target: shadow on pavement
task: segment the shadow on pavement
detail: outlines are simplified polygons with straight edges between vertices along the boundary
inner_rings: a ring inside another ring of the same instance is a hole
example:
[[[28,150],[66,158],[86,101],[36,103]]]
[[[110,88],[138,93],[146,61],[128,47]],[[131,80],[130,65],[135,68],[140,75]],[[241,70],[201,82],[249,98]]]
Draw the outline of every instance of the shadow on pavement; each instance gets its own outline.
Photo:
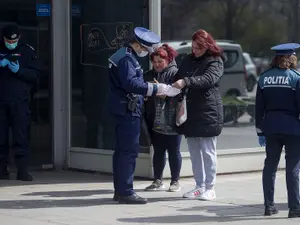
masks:
[[[195,207],[184,209],[180,209],[177,211],[195,211],[195,214],[184,215],[180,214],[167,216],[143,217],[127,218],[122,218],[116,219],[120,222],[133,223],[141,224],[142,223],[156,223],[160,224],[164,223],[168,224],[177,223],[186,223],[184,224],[195,223],[220,222],[227,222],[246,221],[265,220],[284,219],[286,218],[276,216],[268,217],[263,216],[264,209],[259,205],[237,206],[238,205],[233,206],[227,205],[229,206],[211,206]],[[287,204],[278,204],[278,208],[283,208],[287,211]],[[204,213],[205,215],[200,215]],[[208,216],[207,214],[212,214]]]
[[[112,176],[110,175],[106,175],[95,173],[96,174],[91,173],[74,171],[41,171],[37,172],[32,172],[33,178],[34,176],[34,181],[30,182],[26,182],[20,181],[15,180],[16,176],[15,174],[11,174],[10,176],[10,180],[0,180],[0,187],[11,186],[15,186],[36,185],[59,184],[78,183],[76,184],[85,183],[103,183],[112,182]]]
[[[76,208],[81,207],[95,206],[104,205],[117,204],[111,200],[113,199],[111,198],[101,198],[97,199],[68,199],[58,200],[54,199],[44,200],[24,200],[4,201],[0,201],[0,208],[3,209],[29,209],[48,208],[55,208],[72,207]]]
[[[95,198],[91,199],[48,199],[26,200],[14,200],[0,201],[0,209],[29,209],[46,208],[75,207],[73,208],[79,207],[94,206],[105,205],[118,204],[112,200],[113,194],[111,197],[107,198],[100,197],[96,199]],[[83,197],[87,196],[108,194],[112,192],[109,190],[93,190],[89,191],[70,191],[70,193],[64,192],[39,192],[28,194],[23,195],[30,196],[45,195],[48,197]],[[184,200],[183,198],[171,197],[167,198],[152,198],[148,199],[150,204],[153,203],[160,202]]]

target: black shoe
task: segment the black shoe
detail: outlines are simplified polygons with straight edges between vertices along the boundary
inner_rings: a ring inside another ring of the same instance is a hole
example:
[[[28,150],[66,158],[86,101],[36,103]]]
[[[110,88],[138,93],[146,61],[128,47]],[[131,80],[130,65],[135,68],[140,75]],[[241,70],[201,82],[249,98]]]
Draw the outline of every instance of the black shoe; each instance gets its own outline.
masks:
[[[114,191],[113,201],[118,201],[119,199],[119,195],[115,192]]]
[[[265,207],[265,211],[264,215],[266,216],[270,216],[276,214],[278,214],[278,211],[276,207],[275,206],[275,205],[271,206],[267,206]]]
[[[143,198],[137,195],[138,194],[132,194],[134,195],[126,196],[119,196],[119,200],[118,198],[119,204],[145,204],[147,203],[147,199],[145,198]]]
[[[28,173],[27,172],[25,173],[17,173],[17,179],[16,177],[17,180],[26,181],[33,181],[33,177]]]
[[[10,178],[10,176],[8,172],[1,172],[0,175],[0,180],[9,180]]]
[[[288,218],[296,218],[300,217],[300,209],[290,209],[288,214]]]

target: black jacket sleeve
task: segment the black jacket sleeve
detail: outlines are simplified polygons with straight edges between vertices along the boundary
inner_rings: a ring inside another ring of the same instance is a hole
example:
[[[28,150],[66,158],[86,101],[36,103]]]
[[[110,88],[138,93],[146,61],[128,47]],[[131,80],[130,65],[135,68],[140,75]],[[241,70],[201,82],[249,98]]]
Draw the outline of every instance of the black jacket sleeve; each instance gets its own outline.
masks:
[[[224,66],[223,62],[221,58],[216,58],[216,59],[209,62],[203,74],[198,73],[196,72],[193,76],[189,77],[185,77],[184,79],[186,83],[187,87],[190,87],[208,89],[214,87],[215,85],[219,80],[223,74],[224,70]]]
[[[36,53],[32,50],[31,49],[27,51],[26,54],[28,54],[27,62],[20,66],[19,70],[16,75],[21,80],[35,84],[37,83],[39,78],[40,74],[41,67],[38,59]]]

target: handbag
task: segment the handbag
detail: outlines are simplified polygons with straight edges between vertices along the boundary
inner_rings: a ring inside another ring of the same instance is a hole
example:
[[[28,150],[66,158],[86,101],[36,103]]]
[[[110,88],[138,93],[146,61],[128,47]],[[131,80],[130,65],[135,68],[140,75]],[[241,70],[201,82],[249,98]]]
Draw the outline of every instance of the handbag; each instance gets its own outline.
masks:
[[[187,118],[187,105],[186,101],[187,94],[189,89],[187,88],[184,93],[183,98],[181,102],[178,102],[176,114],[176,125],[179,126],[186,122]],[[193,77],[195,74],[199,69],[198,67],[193,73],[191,77]]]
[[[179,126],[186,122],[187,118],[187,110],[186,99],[186,95],[187,91],[183,97],[183,100],[177,104],[176,117],[176,125]]]

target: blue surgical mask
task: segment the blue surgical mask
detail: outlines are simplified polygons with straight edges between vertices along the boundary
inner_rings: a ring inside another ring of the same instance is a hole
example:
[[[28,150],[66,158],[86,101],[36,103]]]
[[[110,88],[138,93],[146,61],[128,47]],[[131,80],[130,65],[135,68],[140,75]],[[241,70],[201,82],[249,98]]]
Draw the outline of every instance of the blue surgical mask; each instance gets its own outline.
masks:
[[[9,43],[5,42],[5,44],[6,48],[10,50],[14,50],[18,45],[18,41],[14,43]]]

